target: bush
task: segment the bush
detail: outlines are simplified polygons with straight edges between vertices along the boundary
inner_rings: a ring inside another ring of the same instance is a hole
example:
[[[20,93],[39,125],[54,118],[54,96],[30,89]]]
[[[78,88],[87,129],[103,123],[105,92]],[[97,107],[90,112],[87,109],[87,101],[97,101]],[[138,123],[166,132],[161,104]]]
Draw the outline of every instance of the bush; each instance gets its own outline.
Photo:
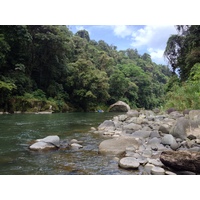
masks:
[[[173,107],[177,109],[182,111],[186,109],[199,109],[200,107],[200,81],[196,82],[192,82],[190,81],[182,84],[182,86],[178,86],[178,85],[173,87],[173,90],[167,93],[166,98],[165,106],[163,106],[167,109]]]

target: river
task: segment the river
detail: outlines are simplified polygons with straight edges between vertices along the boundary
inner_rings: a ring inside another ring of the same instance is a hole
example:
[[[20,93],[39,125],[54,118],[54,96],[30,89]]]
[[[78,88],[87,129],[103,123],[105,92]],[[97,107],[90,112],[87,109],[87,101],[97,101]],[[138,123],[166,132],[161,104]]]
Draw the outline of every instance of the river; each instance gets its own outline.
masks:
[[[138,174],[138,171],[130,170],[125,170],[118,167],[117,159],[111,157],[98,154],[98,147],[101,141],[107,139],[102,136],[90,132],[90,127],[96,127],[106,119],[110,119],[119,113],[75,113],[34,114],[16,114],[0,115],[0,175],[113,175],[123,175]],[[31,141],[48,136],[49,135],[58,135],[60,139],[70,141],[71,139],[75,139],[83,141],[83,148],[78,150],[69,149],[44,152],[38,152],[29,150],[29,145]]]

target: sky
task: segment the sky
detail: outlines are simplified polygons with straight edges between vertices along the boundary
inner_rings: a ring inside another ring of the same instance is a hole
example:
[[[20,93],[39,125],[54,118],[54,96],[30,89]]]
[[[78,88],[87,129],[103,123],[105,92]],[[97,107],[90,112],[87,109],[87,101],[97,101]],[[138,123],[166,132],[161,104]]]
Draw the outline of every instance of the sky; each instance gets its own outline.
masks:
[[[107,44],[117,46],[117,50],[125,50],[129,48],[137,49],[139,54],[142,55],[146,53],[150,54],[152,61],[158,64],[162,64],[167,65],[167,61],[163,55],[166,45],[168,38],[173,34],[178,34],[174,25],[70,25],[69,28],[74,34],[79,30],[87,30],[89,33],[91,39],[97,41],[104,40]]]
[[[71,29],[74,33],[83,28],[89,32],[90,38],[97,41],[101,39],[110,45],[113,45],[117,46],[117,50],[124,50],[128,48],[138,49],[139,54],[147,53],[150,54],[153,61],[158,64],[167,64],[167,60],[164,59],[163,54],[168,38],[173,34],[178,34],[174,26],[175,25],[182,25],[199,24],[199,7],[193,5],[196,5],[196,0],[191,0],[189,5],[186,0],[181,2],[177,1],[169,2],[171,1],[150,0],[152,1],[146,0],[135,1],[131,0],[115,1],[116,2],[105,0],[96,0],[94,4],[91,0],[76,0],[67,2],[64,0],[49,0],[47,5],[46,1],[36,0],[31,5],[31,9],[25,0],[6,0],[1,5],[2,9],[0,13],[0,24],[8,24],[17,25],[21,24],[28,25],[70,25]]]

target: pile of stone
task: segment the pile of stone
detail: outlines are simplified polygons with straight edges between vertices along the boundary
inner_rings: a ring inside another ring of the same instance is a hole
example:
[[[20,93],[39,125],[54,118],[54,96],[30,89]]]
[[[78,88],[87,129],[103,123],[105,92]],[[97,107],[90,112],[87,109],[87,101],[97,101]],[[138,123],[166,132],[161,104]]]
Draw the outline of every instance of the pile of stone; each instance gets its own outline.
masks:
[[[70,148],[75,149],[79,149],[84,147],[81,145],[83,142],[84,141],[79,141],[75,139],[73,139],[69,142],[64,140],[62,142],[59,137],[60,136],[55,135],[51,135],[41,139],[38,139],[32,143],[29,147],[30,150],[38,151],[45,150],[65,149]]]
[[[139,170],[140,174],[196,174],[200,173],[200,127],[199,129],[200,121],[200,110],[193,110],[183,113],[176,111],[168,112],[170,113],[159,114],[157,110],[152,111],[150,110],[129,110],[127,113],[113,117],[113,119],[105,121],[96,128],[98,129],[92,128],[94,133],[102,134],[103,136],[108,138],[100,143],[99,148],[99,154],[118,156],[119,162],[119,167],[126,169],[135,169]]]

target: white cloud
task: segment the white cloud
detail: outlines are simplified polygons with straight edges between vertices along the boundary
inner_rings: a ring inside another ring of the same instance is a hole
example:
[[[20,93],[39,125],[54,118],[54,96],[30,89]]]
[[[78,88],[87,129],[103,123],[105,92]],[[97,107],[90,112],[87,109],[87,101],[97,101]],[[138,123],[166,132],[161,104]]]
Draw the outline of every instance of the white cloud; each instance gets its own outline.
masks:
[[[84,27],[82,26],[76,26],[76,30],[79,31],[80,30],[84,30]]]
[[[164,62],[164,57],[163,56],[164,50],[162,49],[158,49],[148,48],[147,50],[148,52],[151,56],[152,60],[158,63],[162,64],[166,64],[166,62]]]
[[[148,25],[143,28],[138,30],[132,34],[132,39],[133,41],[132,46],[137,47],[147,46],[149,48],[164,48],[168,39],[169,38],[171,34],[176,34],[177,32],[174,26],[172,25],[160,25],[162,26],[154,25]]]
[[[113,25],[113,30],[115,35],[123,38],[127,36],[130,36],[132,33],[131,27],[130,29],[129,26],[123,25],[115,25],[114,27]]]
[[[145,49],[149,52],[145,52],[150,54],[153,61],[158,63],[162,61],[162,65],[163,64],[167,62],[164,62],[163,53],[166,46],[167,41],[169,37],[173,34],[177,34],[177,32],[174,26],[172,25],[148,25],[144,27],[143,27],[132,33],[132,43],[131,45],[139,50]]]

